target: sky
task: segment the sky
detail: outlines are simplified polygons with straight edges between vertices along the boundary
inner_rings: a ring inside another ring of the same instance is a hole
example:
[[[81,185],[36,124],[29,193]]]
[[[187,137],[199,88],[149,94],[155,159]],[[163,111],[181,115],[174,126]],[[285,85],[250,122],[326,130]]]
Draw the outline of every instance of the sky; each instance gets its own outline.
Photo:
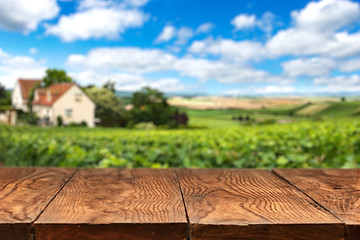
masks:
[[[48,68],[64,69],[79,85],[93,84],[99,86],[110,80],[115,82],[117,91],[135,91],[146,85],[168,93],[203,94],[239,96],[243,95],[312,94],[360,93],[360,1],[342,0],[298,1],[262,0],[224,0],[220,1],[198,0],[57,0],[0,0],[0,83],[9,89],[13,88],[18,78],[42,78]]]

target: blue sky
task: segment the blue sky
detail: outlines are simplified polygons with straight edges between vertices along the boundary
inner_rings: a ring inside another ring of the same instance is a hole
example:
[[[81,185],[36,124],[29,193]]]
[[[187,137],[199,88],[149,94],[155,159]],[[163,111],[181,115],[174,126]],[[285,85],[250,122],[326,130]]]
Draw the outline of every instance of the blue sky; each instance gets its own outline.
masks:
[[[94,84],[100,86],[109,79],[116,82],[116,89],[126,91],[134,91],[146,85],[168,92],[241,95],[312,94],[355,92],[360,93],[360,1],[339,0],[304,1],[226,0],[221,1],[151,0],[31,0],[0,0],[0,82],[8,88],[12,88],[18,78],[41,78],[47,68],[65,69],[79,85]]]

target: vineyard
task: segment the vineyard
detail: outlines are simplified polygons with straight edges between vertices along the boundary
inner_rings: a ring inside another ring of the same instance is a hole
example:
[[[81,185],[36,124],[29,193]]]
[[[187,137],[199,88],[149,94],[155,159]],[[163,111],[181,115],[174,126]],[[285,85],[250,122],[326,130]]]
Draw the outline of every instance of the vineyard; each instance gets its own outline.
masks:
[[[346,167],[357,167],[360,163],[360,121],[356,120],[315,122],[305,121],[288,124],[279,124],[259,126],[244,126],[213,129],[185,130],[135,130],[98,128],[94,129],[78,128],[57,128],[13,127],[0,125],[0,162],[7,166],[50,166],[73,167],[149,167],[156,168],[167,167],[242,168],[277,168],[288,167],[292,168],[307,167],[331,167],[335,168]]]

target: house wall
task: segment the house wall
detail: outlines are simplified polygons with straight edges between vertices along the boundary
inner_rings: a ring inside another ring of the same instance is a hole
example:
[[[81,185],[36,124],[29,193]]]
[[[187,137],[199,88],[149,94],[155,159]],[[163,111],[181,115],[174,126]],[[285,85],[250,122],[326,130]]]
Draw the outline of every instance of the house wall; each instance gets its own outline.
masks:
[[[88,127],[95,127],[95,104],[90,99],[78,86],[74,85],[55,102],[52,107],[54,115],[55,123],[56,125],[56,120],[58,116],[62,117],[64,124],[76,123],[80,123],[84,121],[86,122]]]
[[[56,124],[56,122],[54,122],[54,119],[53,110],[51,106],[35,105],[33,105],[32,109],[35,114],[41,119],[45,119],[43,118],[49,117],[49,121],[54,124]]]
[[[23,100],[22,96],[19,82],[16,82],[16,84],[12,93],[12,106],[16,109],[23,110],[25,112],[29,111],[28,110],[27,105]]]
[[[8,114],[5,112],[0,112],[0,123],[4,124],[8,124],[9,120],[8,119]]]
[[[16,124],[17,119],[17,115],[16,111],[12,110],[11,111],[1,112],[0,113],[0,123],[5,124],[17,125]]]

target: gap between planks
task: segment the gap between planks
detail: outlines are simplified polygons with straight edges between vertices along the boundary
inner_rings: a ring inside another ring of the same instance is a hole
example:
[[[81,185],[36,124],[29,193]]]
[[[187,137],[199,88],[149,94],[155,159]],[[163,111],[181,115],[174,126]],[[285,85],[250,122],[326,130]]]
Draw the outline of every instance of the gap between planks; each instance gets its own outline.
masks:
[[[53,201],[56,197],[63,189],[71,180],[76,173],[77,173],[79,169],[77,168],[76,168],[72,175],[69,178],[64,184],[56,193],[51,199],[45,206],[38,215],[31,223],[31,227],[32,239],[35,240],[35,231],[34,224],[39,218],[47,208]]]
[[[310,196],[304,191],[300,188],[293,184],[284,177],[282,176],[272,169],[271,171],[275,176],[284,181],[301,192],[303,194],[314,202],[323,209],[329,213],[343,223],[343,224],[346,230],[346,224],[343,220],[330,210],[328,209],[313,198]],[[348,239],[347,236],[347,231],[345,231],[344,234],[344,239]]]
[[[178,169],[175,169],[174,172],[176,176],[176,181],[177,179],[179,189],[181,196],[185,211],[187,221],[188,233],[188,240],[191,240],[191,226],[189,217],[186,204],[185,201],[182,189],[180,180],[178,174]]]

